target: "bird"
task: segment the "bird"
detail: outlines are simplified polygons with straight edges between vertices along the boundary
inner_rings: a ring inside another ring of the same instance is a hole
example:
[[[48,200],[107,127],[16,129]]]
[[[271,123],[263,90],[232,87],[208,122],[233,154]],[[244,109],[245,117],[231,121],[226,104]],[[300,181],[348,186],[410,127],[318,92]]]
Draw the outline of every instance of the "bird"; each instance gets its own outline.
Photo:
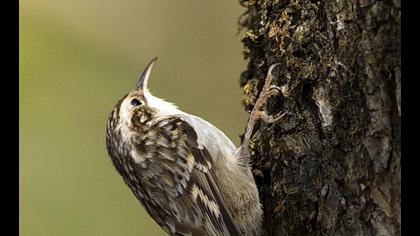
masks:
[[[258,191],[250,166],[249,143],[255,123],[260,119],[269,123],[277,122],[284,114],[279,113],[276,117],[269,115],[264,111],[268,98],[279,94],[279,87],[270,84],[273,77],[270,73],[278,63],[270,67],[262,90],[249,117],[242,144],[239,148],[219,129],[207,121],[197,116],[182,111],[174,104],[152,95],[148,88],[148,83],[157,60],[157,57],[150,61],[142,73],[134,89],[121,98],[110,113],[106,127],[106,148],[114,166],[124,181],[149,214],[168,235],[215,236],[260,235],[263,211]]]

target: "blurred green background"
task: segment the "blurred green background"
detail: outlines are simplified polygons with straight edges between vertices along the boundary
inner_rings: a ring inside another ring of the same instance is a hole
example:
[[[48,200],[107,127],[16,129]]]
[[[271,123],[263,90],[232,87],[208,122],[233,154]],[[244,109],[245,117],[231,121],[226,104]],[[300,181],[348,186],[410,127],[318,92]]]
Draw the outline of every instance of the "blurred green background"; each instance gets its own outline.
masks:
[[[247,116],[240,103],[239,75],[247,63],[242,58],[241,36],[237,34],[237,19],[244,10],[237,1],[186,0],[180,1],[148,1],[70,0],[63,1],[49,0],[20,0],[20,93],[19,97],[20,125],[20,162],[19,226],[21,235],[165,235],[155,222],[147,215],[113,167],[105,149],[105,126],[108,115],[116,103],[125,93],[134,88],[137,78],[148,61],[154,57],[160,56],[149,86],[153,94],[175,103],[183,110],[201,116],[221,129],[237,144],[245,126]]]

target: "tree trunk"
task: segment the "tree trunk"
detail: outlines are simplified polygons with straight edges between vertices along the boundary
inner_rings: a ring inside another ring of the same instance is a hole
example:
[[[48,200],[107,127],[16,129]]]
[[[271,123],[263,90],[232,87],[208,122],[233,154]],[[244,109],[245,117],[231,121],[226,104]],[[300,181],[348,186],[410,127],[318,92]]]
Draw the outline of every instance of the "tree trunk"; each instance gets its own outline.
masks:
[[[289,113],[275,124],[258,123],[251,142],[253,170],[259,189],[264,209],[263,235],[401,235],[400,200],[400,67],[400,0],[344,0],[322,1],[296,0],[240,0],[246,10],[239,23],[246,31],[243,39],[245,58],[249,59],[248,69],[242,73],[240,82],[244,90],[243,102],[246,109],[251,109],[261,89],[269,66],[275,63],[281,63],[273,72],[274,78],[273,83],[281,88],[281,94],[270,99],[267,106],[268,113],[273,115],[285,109]]]

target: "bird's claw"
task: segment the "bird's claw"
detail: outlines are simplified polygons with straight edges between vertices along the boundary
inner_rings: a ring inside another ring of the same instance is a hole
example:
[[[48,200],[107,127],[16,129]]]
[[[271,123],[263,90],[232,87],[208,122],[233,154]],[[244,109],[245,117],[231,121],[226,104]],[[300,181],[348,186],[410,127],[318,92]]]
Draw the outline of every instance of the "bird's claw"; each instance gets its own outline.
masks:
[[[273,85],[271,85],[268,90],[267,93],[267,98],[270,97],[278,95],[281,92],[280,87]]]
[[[255,103],[255,105],[250,115],[241,148],[240,154],[246,153],[250,150],[248,148],[254,126],[257,120],[261,119],[266,122],[271,124],[279,120],[284,117],[287,112],[281,112],[275,116],[268,115],[264,108],[267,102],[270,97],[275,96],[281,93],[281,89],[277,86],[271,84],[273,78],[272,71],[280,63],[275,63],[269,67],[262,90],[260,94]]]
[[[274,116],[266,114],[268,113],[264,111],[263,110],[260,114],[260,118],[265,122],[271,124],[276,122],[282,118],[287,114],[287,111],[280,112]]]
[[[260,118],[264,121],[268,123],[273,123],[277,121],[285,115],[286,114],[279,114],[275,116],[268,115],[266,111],[264,111],[264,107],[265,107],[268,100],[271,97],[279,95],[281,91],[280,87],[271,84],[273,77],[272,73],[273,69],[280,63],[275,63],[269,67],[265,81],[261,92],[256,102],[254,109],[250,115],[256,118],[255,120]]]

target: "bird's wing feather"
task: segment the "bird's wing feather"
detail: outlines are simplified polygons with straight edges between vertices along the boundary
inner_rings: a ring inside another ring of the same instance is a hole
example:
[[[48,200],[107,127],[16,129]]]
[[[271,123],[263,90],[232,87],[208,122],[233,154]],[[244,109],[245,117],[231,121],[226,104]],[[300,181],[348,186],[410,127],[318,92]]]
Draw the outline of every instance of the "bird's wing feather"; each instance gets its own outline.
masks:
[[[197,135],[193,127],[179,117],[173,117],[156,123],[154,128],[161,129],[160,135],[155,142],[149,143],[156,143],[155,152],[151,158],[146,160],[147,164],[144,169],[142,175],[150,177],[149,183],[153,186],[148,190],[152,196],[156,204],[151,205],[159,205],[162,210],[165,214],[159,219],[155,219],[160,225],[170,233],[174,235],[223,235],[241,235],[226,205],[216,181],[217,177],[213,167],[214,161],[207,149],[203,144],[199,145]],[[154,211],[157,209],[150,209],[148,211]],[[167,204],[169,198],[170,203]]]

